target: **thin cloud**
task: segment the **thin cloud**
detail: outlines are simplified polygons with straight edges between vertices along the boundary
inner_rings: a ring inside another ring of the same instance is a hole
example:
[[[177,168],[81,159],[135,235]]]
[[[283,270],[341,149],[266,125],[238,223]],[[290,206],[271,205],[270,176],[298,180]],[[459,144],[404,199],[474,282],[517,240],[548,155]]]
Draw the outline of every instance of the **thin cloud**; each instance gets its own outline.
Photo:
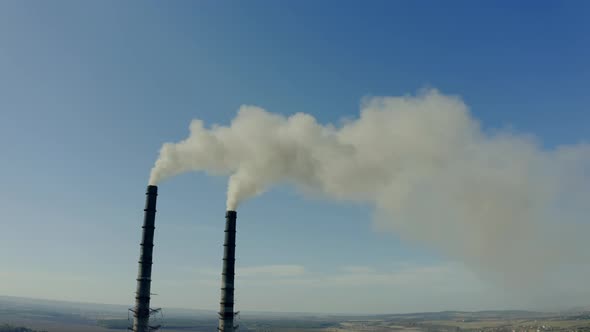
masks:
[[[266,265],[262,266],[240,267],[236,267],[236,272],[237,276],[244,277],[289,277],[300,276],[304,275],[306,271],[304,267],[300,265]]]

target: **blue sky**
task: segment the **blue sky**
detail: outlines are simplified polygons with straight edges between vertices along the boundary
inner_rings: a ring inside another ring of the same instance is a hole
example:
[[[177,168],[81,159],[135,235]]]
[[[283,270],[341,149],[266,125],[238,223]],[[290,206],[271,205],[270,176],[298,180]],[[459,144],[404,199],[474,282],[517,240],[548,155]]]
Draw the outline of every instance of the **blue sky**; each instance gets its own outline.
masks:
[[[477,1],[352,1],[150,2],[4,1],[0,3],[0,79],[1,209],[0,294],[110,303],[132,303],[145,187],[161,143],[186,138],[191,118],[228,125],[241,104],[254,104],[276,113],[308,112],[324,123],[357,116],[362,97],[404,95],[431,86],[447,94],[460,95],[486,130],[503,127],[535,135],[548,148],[589,140],[590,26],[590,5],[583,1]],[[526,305],[501,292],[494,292],[459,264],[435,251],[374,230],[371,207],[306,198],[282,186],[243,204],[238,215],[238,269],[244,272],[237,291],[238,307],[245,310],[352,312],[394,312],[420,310],[469,309]],[[153,285],[157,305],[215,309],[218,302],[225,201],[226,179],[187,173],[160,185]],[[468,291],[462,297],[450,291],[461,286],[452,280],[459,279]],[[395,294],[411,294],[412,301],[398,299]]]

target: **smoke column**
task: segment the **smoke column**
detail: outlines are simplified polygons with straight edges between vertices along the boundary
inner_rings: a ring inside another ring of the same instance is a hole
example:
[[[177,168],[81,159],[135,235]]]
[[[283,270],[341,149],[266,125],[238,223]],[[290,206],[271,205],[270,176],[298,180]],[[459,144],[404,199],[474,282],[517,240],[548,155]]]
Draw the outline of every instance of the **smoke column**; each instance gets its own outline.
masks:
[[[572,264],[589,261],[581,234],[587,231],[587,206],[590,201],[590,147],[587,143],[544,149],[533,136],[504,130],[492,131],[482,129],[459,97],[444,95],[435,90],[426,90],[414,96],[368,98],[363,102],[358,118],[333,124],[320,125],[311,114],[299,113],[287,117],[252,106],[242,106],[229,126],[214,125],[207,128],[201,120],[192,120],[189,137],[177,143],[164,143],[151,174],[150,184],[190,171],[203,171],[213,175],[229,175],[227,210],[235,210],[240,202],[259,194],[278,184],[291,184],[305,192],[318,193],[332,199],[368,203],[375,207],[378,229],[394,232],[403,238],[429,246],[450,258],[459,260],[483,274],[495,275],[506,283],[539,272],[554,264]]]

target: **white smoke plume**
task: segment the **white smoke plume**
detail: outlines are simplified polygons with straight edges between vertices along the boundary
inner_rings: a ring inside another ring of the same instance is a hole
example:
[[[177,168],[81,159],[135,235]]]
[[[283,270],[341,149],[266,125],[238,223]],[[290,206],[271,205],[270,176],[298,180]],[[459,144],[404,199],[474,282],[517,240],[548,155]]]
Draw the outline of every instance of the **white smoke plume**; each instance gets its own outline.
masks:
[[[435,90],[426,90],[415,96],[369,98],[364,101],[358,118],[336,124],[321,125],[310,114],[298,113],[288,117],[271,113],[255,106],[242,106],[230,126],[215,125],[207,129],[201,120],[192,120],[189,138],[177,143],[164,143],[149,182],[155,184],[166,178],[190,171],[203,171],[216,175],[230,175],[227,198],[227,210],[235,210],[240,202],[263,192],[273,185],[284,183],[292,184],[306,192],[315,192],[334,199],[369,203],[375,206],[378,228],[395,232],[404,238],[423,243],[483,273],[494,275],[502,281],[514,280],[513,276],[533,275],[551,265],[589,262],[581,233],[587,230],[590,195],[590,144],[579,144],[548,149],[541,146],[532,136],[505,131],[484,132],[460,98],[444,95]]]

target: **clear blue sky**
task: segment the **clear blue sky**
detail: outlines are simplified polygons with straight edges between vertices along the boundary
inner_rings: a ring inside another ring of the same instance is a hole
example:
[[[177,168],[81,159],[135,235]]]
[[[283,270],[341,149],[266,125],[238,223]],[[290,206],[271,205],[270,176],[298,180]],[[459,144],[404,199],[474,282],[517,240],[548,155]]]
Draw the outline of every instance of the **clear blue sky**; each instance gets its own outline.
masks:
[[[161,144],[185,138],[190,120],[197,117],[208,123],[228,124],[241,104],[254,104],[279,113],[307,112],[325,123],[358,115],[360,99],[372,95],[403,95],[427,86],[462,97],[486,129],[509,126],[518,131],[535,134],[546,148],[589,140],[590,125],[590,3],[583,1],[259,1],[240,2],[216,1],[95,1],[1,1],[0,6],[0,222],[0,294],[110,303],[133,303],[145,185]],[[244,310],[367,312],[490,308],[512,303],[509,294],[490,293],[487,287],[460,266],[437,253],[374,230],[370,207],[306,199],[289,188],[278,188],[244,204],[238,215],[238,268],[244,275],[238,282],[237,307]],[[217,309],[225,201],[226,179],[190,173],[161,183],[158,209],[153,288],[156,305]],[[450,290],[467,285],[462,295]]]

